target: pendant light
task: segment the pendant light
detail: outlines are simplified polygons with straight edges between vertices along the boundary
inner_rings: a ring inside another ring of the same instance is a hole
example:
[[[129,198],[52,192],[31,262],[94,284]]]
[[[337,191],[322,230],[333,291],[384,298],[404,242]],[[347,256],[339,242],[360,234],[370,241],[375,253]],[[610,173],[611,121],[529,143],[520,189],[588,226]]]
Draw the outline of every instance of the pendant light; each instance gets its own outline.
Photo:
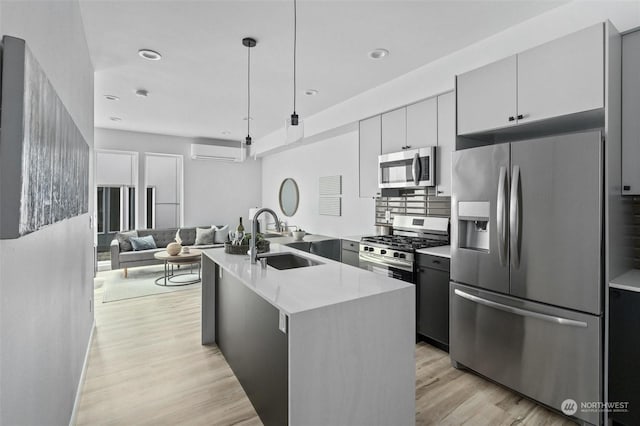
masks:
[[[297,64],[296,60],[297,46],[297,1],[293,0],[294,10],[294,18],[293,51],[293,112],[290,118],[286,123],[287,143],[297,142],[303,138],[304,134],[304,124],[296,112],[296,92],[297,88],[296,83],[296,68]]]
[[[242,43],[247,49],[248,54],[247,69],[247,118],[246,116],[247,124],[247,135],[245,141],[245,146],[250,146],[252,143],[252,139],[250,135],[250,122],[251,120],[250,109],[250,54],[251,48],[256,46],[257,42],[254,38],[247,37],[242,39]]]

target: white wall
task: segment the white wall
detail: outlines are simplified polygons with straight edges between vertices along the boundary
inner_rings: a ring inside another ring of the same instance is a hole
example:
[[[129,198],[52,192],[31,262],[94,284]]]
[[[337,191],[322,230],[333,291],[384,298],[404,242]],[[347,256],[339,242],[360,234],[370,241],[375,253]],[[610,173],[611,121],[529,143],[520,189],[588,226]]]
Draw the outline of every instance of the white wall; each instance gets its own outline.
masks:
[[[0,424],[39,425],[43,424],[58,425],[69,423],[93,323],[92,303],[93,293],[93,240],[89,213],[48,226],[39,231],[15,240],[0,240]],[[90,147],[93,148],[93,71],[77,1],[43,2],[17,2],[1,1],[0,6],[0,33],[25,39]]]
[[[521,23],[493,36],[476,43],[347,100],[310,117],[303,117],[305,121],[305,138],[319,135],[325,132],[386,111],[450,90],[454,88],[454,76],[565,35],[599,22],[609,19],[620,32],[640,26],[640,1],[599,0],[577,0]],[[264,137],[257,139],[251,152],[260,155],[282,147],[286,136],[283,128]],[[464,26],[459,29],[464,32]]]
[[[285,151],[262,158],[262,194],[263,206],[273,208],[289,225],[296,225],[311,233],[338,236],[369,234],[374,233],[375,212],[373,199],[358,198],[358,131],[350,131],[341,135],[335,136],[319,143],[305,145],[293,150]],[[318,214],[319,196],[319,177],[342,175],[343,182],[342,209],[342,216],[322,216]],[[300,195],[299,209],[293,217],[285,217],[280,209],[278,198],[280,185],[284,178],[293,178],[298,184]]]
[[[229,224],[235,228],[241,215],[246,222],[249,208],[260,205],[261,197],[261,160],[249,159],[243,163],[236,163],[207,160],[191,160],[190,155],[190,144],[197,141],[196,139],[172,136],[97,128],[95,132],[95,149],[108,149],[128,151],[135,151],[139,153],[139,188],[144,188],[144,153],[149,152],[184,155],[184,226],[191,226],[221,224]],[[145,223],[142,219],[144,198],[140,198],[139,203],[137,224]]]

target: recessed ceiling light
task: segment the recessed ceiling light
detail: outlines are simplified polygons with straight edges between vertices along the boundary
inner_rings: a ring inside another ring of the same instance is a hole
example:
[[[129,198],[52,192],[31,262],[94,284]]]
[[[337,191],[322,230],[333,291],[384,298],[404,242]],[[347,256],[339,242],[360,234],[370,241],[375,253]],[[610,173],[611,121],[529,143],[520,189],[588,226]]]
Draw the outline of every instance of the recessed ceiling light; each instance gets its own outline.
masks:
[[[243,121],[252,120],[253,120],[253,117],[245,117],[247,116],[243,117]]]
[[[314,89],[308,89],[303,93],[308,96],[314,96],[318,94],[318,90]]]
[[[147,90],[143,89],[139,89],[134,93],[139,97],[147,97],[149,93]]]
[[[120,99],[118,96],[114,95],[104,95],[104,98],[111,101],[116,101]]]
[[[122,121],[122,118],[113,116],[109,118],[111,121],[118,122]]]
[[[223,131],[222,130],[221,134],[226,136],[231,134],[231,132],[227,130]]]
[[[163,56],[159,53],[155,51],[148,49],[140,49],[138,52],[139,56],[140,56],[145,59],[150,60],[156,61],[161,59]]]
[[[385,49],[381,48],[378,48],[373,50],[367,55],[372,59],[381,59],[389,55],[389,51]]]

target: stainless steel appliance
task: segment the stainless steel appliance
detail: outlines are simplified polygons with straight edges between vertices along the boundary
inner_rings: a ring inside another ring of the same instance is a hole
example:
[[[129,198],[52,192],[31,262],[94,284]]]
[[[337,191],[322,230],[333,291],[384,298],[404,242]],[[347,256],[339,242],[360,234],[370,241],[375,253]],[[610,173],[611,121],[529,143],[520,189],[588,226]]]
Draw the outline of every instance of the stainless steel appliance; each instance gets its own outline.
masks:
[[[598,130],[532,140],[500,144],[458,151],[453,154],[453,173],[450,305],[450,355],[454,365],[463,365],[557,410],[567,398],[582,403],[603,401],[603,202],[603,138]],[[601,413],[578,410],[574,416],[595,425],[601,422]]]
[[[379,157],[379,163],[378,176],[379,188],[406,188],[432,186],[436,185],[435,178],[435,147],[426,147],[424,148],[407,150],[399,152],[381,155]]]
[[[416,261],[415,250],[422,248],[448,245],[448,228],[449,218],[429,217],[395,216],[393,222],[393,235],[381,235],[362,238],[359,247],[359,267],[378,273],[410,282],[416,283]]]

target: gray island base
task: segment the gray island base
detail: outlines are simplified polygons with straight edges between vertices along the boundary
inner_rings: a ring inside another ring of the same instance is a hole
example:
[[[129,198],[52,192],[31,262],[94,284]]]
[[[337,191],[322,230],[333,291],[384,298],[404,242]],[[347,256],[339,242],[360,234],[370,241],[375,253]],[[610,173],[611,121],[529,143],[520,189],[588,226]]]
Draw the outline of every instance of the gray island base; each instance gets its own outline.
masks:
[[[265,425],[368,425],[415,425],[415,287],[410,284],[273,243],[271,253],[292,252],[319,263],[313,266],[282,270],[250,263],[249,257],[227,254],[221,249],[202,250],[202,345],[217,344]]]

